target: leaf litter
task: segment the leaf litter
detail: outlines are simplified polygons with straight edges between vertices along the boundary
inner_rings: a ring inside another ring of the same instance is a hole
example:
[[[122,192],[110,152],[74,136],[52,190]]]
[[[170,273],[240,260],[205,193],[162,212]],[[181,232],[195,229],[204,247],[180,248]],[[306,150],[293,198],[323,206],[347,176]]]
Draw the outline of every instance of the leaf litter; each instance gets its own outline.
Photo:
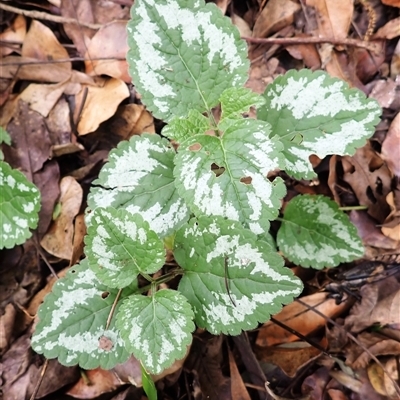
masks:
[[[386,127],[352,157],[331,157],[331,162],[319,159],[312,165],[319,175],[315,185],[306,187],[307,193],[320,194],[330,190],[339,206],[369,205],[368,211],[351,211],[350,216],[366,246],[364,257],[380,265],[373,280],[364,260],[338,267],[339,278],[327,270],[313,272],[294,269],[306,285],[301,304],[295,301],[273,319],[293,329],[291,334],[272,320],[261,326],[259,331],[241,335],[239,340],[221,336],[213,337],[199,329],[186,359],[178,361],[156,381],[162,398],[174,399],[184,392],[194,398],[227,399],[263,398],[265,380],[273,381],[272,390],[284,398],[309,394],[312,399],[324,399],[324,391],[334,398],[342,398],[351,391],[354,399],[396,398],[396,381],[399,375],[395,360],[400,351],[399,288],[400,241],[397,232],[399,224],[399,103],[396,99],[399,65],[398,1],[294,1],[249,2],[245,7],[239,0],[216,2],[226,15],[240,20],[246,35],[270,40],[266,43],[252,43],[250,37],[250,78],[246,86],[259,93],[277,76],[292,68],[323,69],[357,87],[384,107]],[[32,240],[11,250],[1,250],[0,326],[5,335],[1,337],[3,399],[29,398],[33,392],[44,362],[42,357],[30,351],[31,322],[38,301],[35,297],[50,275],[46,262],[58,272],[78,261],[83,243],[81,192],[84,202],[89,184],[95,179],[110,150],[121,141],[143,132],[159,133],[162,127],[143,107],[126,71],[125,27],[132,1],[99,2],[70,0],[43,2],[46,14],[79,19],[80,24],[101,24],[99,31],[70,23],[59,24],[6,11],[0,31],[2,66],[0,123],[11,135],[12,147],[2,146],[6,160],[38,186],[43,197],[38,229]],[[67,383],[76,383],[67,393],[78,398],[93,398],[108,391],[114,399],[141,398],[141,388],[122,390],[128,384],[142,385],[137,360],[131,359],[109,372],[97,369],[100,379],[92,371],[80,379],[77,367],[66,368],[54,360],[50,360],[36,398],[56,399]],[[289,195],[293,197],[305,190],[304,182],[284,178]],[[329,299],[323,291],[332,280],[341,294],[340,300]],[[67,201],[64,195],[64,182],[72,179],[76,188]],[[354,268],[356,279],[344,280],[339,273]],[[56,206],[71,201],[71,208],[62,206],[60,215],[53,217]],[[292,361],[291,369],[285,365],[283,353]],[[366,38],[376,51],[362,47]],[[42,240],[52,241],[54,245],[39,247]],[[310,369],[306,376],[299,375],[305,366]],[[307,42],[319,37],[320,43]]]

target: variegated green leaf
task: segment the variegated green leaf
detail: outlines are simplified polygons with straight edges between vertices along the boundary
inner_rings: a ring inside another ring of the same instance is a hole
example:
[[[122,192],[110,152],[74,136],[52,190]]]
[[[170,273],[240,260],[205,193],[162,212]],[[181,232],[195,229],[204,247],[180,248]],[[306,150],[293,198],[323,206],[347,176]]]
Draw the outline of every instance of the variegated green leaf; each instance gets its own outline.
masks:
[[[162,131],[162,135],[175,140],[178,142],[182,142],[192,136],[199,134],[203,134],[211,129],[210,122],[208,118],[204,116],[199,112],[195,110],[190,110],[187,117],[176,117],[171,120],[168,125],[165,126]]]
[[[122,288],[131,284],[137,277],[139,273],[151,274],[157,272],[165,262],[165,252],[163,243],[155,233],[149,229],[149,224],[138,214],[132,214],[123,209],[116,210],[111,207],[105,208],[95,208],[91,220],[91,224],[88,228],[88,234],[85,238],[86,252],[91,268],[102,283],[114,288]]]
[[[195,327],[193,321],[193,312],[186,298],[175,290],[165,289],[157,292],[150,296],[137,295],[131,296],[123,302],[117,317],[117,325],[126,344],[126,348],[138,359],[142,362],[143,366],[152,374],[158,374],[172,365],[175,360],[183,358],[187,351],[187,347],[192,341],[191,333]]]
[[[0,249],[6,248],[10,248],[23,243],[32,235],[30,229],[36,229],[38,222],[38,213],[40,209],[40,193],[37,187],[26,178],[24,174],[17,170],[11,168],[9,164],[0,160]]]
[[[175,189],[173,173],[175,151],[166,139],[162,139],[157,135],[144,134],[140,136],[134,136],[129,141],[121,142],[118,147],[110,152],[109,161],[101,170],[99,177],[93,184],[99,187],[92,187],[88,199],[89,208],[93,210],[97,207],[106,207],[123,208],[133,214],[139,213],[149,224],[151,229],[161,237],[167,236],[176,230],[188,219],[189,213],[187,206]]]
[[[265,104],[265,99],[257,93],[253,92],[249,89],[243,87],[237,88],[232,87],[225,90],[222,94],[220,98],[222,112],[221,119],[238,118],[242,114],[248,111],[252,105],[258,107]]]
[[[335,202],[324,196],[299,195],[292,199],[286,206],[283,220],[277,236],[278,247],[289,260],[304,267],[311,267],[319,269],[326,267],[333,267],[338,265],[342,262],[348,262],[362,257],[364,250],[362,242],[358,235],[355,227],[344,212],[340,210]]]
[[[287,173],[299,179],[309,179],[316,176],[309,161],[309,155],[314,154],[321,158],[329,154],[348,155],[353,155],[357,147],[361,147],[374,132],[374,127],[379,121],[381,110],[377,102],[372,99],[367,99],[364,93],[357,89],[351,88],[343,81],[331,77],[323,71],[313,72],[309,70],[303,70],[299,71],[291,70],[268,86],[264,94],[267,103],[258,110],[258,117],[272,125],[272,134],[277,135],[285,146],[284,153],[286,160],[285,168]]]
[[[136,0],[131,12],[132,19],[128,24],[128,42],[130,49],[127,56],[129,70],[145,104],[157,118],[168,121],[175,116],[186,116],[189,110],[193,109],[204,113],[216,105],[223,90],[229,87],[239,87],[246,81],[248,65],[246,42],[241,41],[239,32],[214,4],[207,4],[202,0]]]
[[[192,211],[197,215],[220,215],[240,222],[258,234],[269,231],[269,221],[277,217],[281,200],[286,192],[283,182],[279,178],[272,182],[267,177],[267,173],[281,166],[280,151],[281,147],[280,143],[269,139],[270,128],[267,123],[250,119],[242,119],[234,121],[230,120],[227,128],[220,137],[205,135],[197,135],[188,139],[180,145],[176,159],[176,166],[174,172],[176,179],[176,185],[180,194],[187,202]]]
[[[118,293],[118,289],[111,289],[101,283],[90,269],[85,258],[80,265],[76,265],[70,269],[65,277],[58,280],[53,287],[52,293],[47,295],[38,312],[39,322],[33,335],[31,345],[35,351],[49,359],[57,358],[61,364],[68,366],[79,364],[83,369],[94,369],[100,367],[104,369],[109,369],[127,360],[130,354],[125,350],[125,345],[115,324],[115,316],[120,306],[120,302],[117,303],[115,310],[113,310],[113,304]],[[136,287],[132,285],[121,292],[120,301],[133,293]],[[110,324],[106,329],[107,321],[112,311],[113,313]]]
[[[302,283],[290,270],[284,267],[284,261],[268,243],[261,240],[249,230],[243,228],[239,223],[219,217],[201,217],[197,220],[193,219],[178,231],[175,240],[175,259],[184,270],[178,289],[189,301],[194,309],[196,322],[198,326],[206,329],[214,334],[222,333],[236,335],[242,331],[255,328],[259,322],[264,322],[281,309],[282,305],[291,302],[302,290]]]

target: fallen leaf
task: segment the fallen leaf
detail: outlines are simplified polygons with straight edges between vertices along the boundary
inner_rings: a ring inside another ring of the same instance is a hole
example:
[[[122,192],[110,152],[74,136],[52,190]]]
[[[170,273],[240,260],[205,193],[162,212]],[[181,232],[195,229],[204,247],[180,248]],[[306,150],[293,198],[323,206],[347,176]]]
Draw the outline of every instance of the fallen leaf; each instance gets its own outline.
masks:
[[[386,196],[391,190],[391,174],[388,168],[380,156],[373,149],[369,141],[366,145],[356,150],[355,155],[341,157],[341,162],[344,171],[343,176],[343,180],[349,184],[357,197],[359,204],[368,207],[368,213],[379,222],[383,222],[391,210],[386,202]]]
[[[127,21],[113,21],[103,27],[94,35],[89,44],[85,56],[86,59],[85,64],[86,73],[90,75],[105,75],[122,80],[127,83],[131,83],[131,78],[128,72],[128,66],[125,58],[128,50],[126,25]],[[108,58],[110,59],[97,60],[95,58]]]
[[[232,400],[251,400],[250,396],[243,381],[241,374],[240,374],[235,360],[231,350],[229,348],[228,351],[229,363],[231,382],[231,388]]]
[[[393,19],[386,23],[383,27],[379,28],[377,32],[373,35],[372,39],[387,39],[389,40],[394,38],[400,36],[400,17],[396,17],[398,18]]]
[[[111,78],[107,80],[103,79],[99,81],[98,86],[89,86],[88,89],[86,98],[77,128],[79,135],[85,135],[96,130],[99,127],[100,123],[105,121],[114,115],[121,101],[130,96],[127,85],[120,79]],[[82,90],[76,97],[77,104],[81,104],[84,99],[84,91]]]
[[[381,154],[386,163],[388,167],[394,175],[400,177],[400,159],[399,155],[400,133],[400,113],[398,113],[393,120],[387,133],[384,141],[382,144]]]
[[[60,215],[54,221],[49,230],[44,236],[40,242],[43,248],[49,253],[57,257],[68,260],[72,259],[73,247],[74,225],[74,219],[79,212],[82,203],[83,191],[81,187],[74,178],[67,176],[62,179],[60,183],[60,196],[59,203],[61,207]]]
[[[288,344],[280,346],[256,347],[255,351],[257,358],[261,361],[274,364],[275,365],[282,369],[285,374],[290,377],[295,377],[298,371],[321,355],[321,351],[305,342],[297,342],[289,344],[292,345],[294,344],[297,346],[289,346]]]
[[[307,335],[320,329],[325,326],[327,320],[316,313],[311,309],[297,302],[292,302],[291,304],[284,306],[281,312],[273,317],[287,326],[303,335]],[[256,345],[262,347],[295,341],[300,338],[277,325],[272,321],[268,321],[260,328],[257,336]],[[327,317],[333,318],[339,315],[343,312],[350,306],[349,302],[345,301],[337,305],[334,299],[329,299],[327,293],[315,293],[315,294],[301,298],[302,302],[306,303],[310,307],[314,308]]]
[[[394,7],[400,7],[400,0],[381,0],[383,4]]]
[[[253,30],[253,37],[262,38],[268,37],[271,34],[293,23],[294,19],[294,14],[302,7],[297,2],[290,0],[270,0],[266,5],[256,20]]]
[[[24,57],[32,58],[38,60],[48,61],[51,60],[68,59],[69,57],[68,53],[65,48],[61,45],[51,29],[36,20],[32,20],[29,30],[23,43],[21,55]],[[71,62],[66,62],[64,63],[58,63],[57,67],[67,71],[71,71],[72,66]]]
[[[14,47],[12,46],[12,42],[17,42],[23,43],[25,38],[26,32],[26,21],[25,17],[21,15],[17,15],[12,25],[3,31],[0,35],[0,41],[2,41],[2,45],[0,48],[0,57],[4,57],[14,52]],[[11,42],[9,47],[6,42]]]
[[[359,332],[376,324],[383,326],[390,324],[400,323],[400,284],[393,275],[377,282],[364,285],[360,290],[361,302],[354,305],[351,309],[349,315],[345,320],[345,328],[352,332]]]
[[[373,362],[369,365],[367,369],[369,379],[371,384],[376,391],[378,393],[389,398],[394,399],[398,398],[398,394],[393,384],[393,380],[398,382],[399,376],[397,360],[395,357],[390,357],[389,359],[383,360],[381,362],[386,370],[384,372],[383,367],[375,362]],[[390,377],[388,376],[387,372],[389,373]]]

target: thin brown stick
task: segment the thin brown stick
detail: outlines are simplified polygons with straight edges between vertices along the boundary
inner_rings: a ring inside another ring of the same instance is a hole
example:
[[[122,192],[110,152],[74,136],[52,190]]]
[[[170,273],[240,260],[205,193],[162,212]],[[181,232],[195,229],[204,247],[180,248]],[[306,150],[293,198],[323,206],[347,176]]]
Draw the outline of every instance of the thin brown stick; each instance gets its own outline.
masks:
[[[116,297],[114,301],[108,317],[106,322],[106,326],[105,328],[106,330],[109,328],[115,309],[121,295],[123,289],[119,289],[119,290]]]
[[[376,356],[353,335],[349,331],[344,330],[347,337],[352,341],[362,348],[370,357],[372,359],[379,365],[392,383],[396,392],[396,393],[400,395],[400,389],[399,384],[395,381],[387,370]],[[338,324],[332,319],[321,312],[313,306],[311,306],[299,299],[294,300],[311,310],[337,327],[341,329],[345,329]]]
[[[48,366],[49,360],[47,359],[45,359],[45,363],[44,363],[42,368],[40,374],[39,378],[36,384],[32,394],[30,398],[30,400],[34,400],[40,388],[40,386],[42,382],[46,371]]]
[[[63,17],[50,14],[44,12],[36,11],[32,11],[21,9],[15,7],[0,3],[0,9],[11,12],[16,14],[20,14],[33,19],[40,19],[63,24],[68,23],[76,25],[80,25],[87,28],[95,30],[99,29],[104,25],[100,24],[95,24],[82,22],[75,20],[77,19]]]
[[[241,38],[249,43],[258,44],[276,44],[285,45],[308,44],[316,44],[329,43],[335,45],[347,45],[356,47],[365,48],[371,51],[376,51],[376,47],[373,43],[356,39],[349,38],[339,39],[340,40],[334,39],[314,37],[302,37],[280,38],[263,38],[243,37]]]
[[[1,67],[14,66],[32,65],[43,64],[55,64],[68,62],[83,61],[97,61],[102,60],[106,61],[108,60],[113,61],[117,61],[126,60],[126,57],[95,57],[90,59],[83,57],[73,57],[69,58],[60,59],[46,60],[34,60],[15,62],[0,62]]]

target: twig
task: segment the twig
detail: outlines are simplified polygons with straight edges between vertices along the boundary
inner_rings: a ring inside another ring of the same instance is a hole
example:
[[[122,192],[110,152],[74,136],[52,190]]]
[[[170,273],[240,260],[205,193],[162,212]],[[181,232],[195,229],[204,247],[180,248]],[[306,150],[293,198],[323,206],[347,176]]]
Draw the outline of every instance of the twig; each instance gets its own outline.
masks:
[[[331,318],[325,315],[313,306],[311,306],[299,299],[296,299],[297,302],[311,310],[328,321],[335,326],[341,329],[344,329],[346,336],[352,341],[362,348],[370,357],[372,359],[379,365],[392,383],[396,393],[400,395],[400,389],[399,385],[390,374],[377,357],[357,339],[354,335],[347,331],[341,326],[338,324]]]
[[[114,301],[108,317],[106,322],[106,326],[105,328],[107,331],[109,327],[115,310],[117,304],[121,295],[123,289],[119,289],[119,290],[116,297]]]
[[[54,15],[43,12],[37,11],[32,11],[20,9],[15,7],[0,3],[0,9],[14,13],[23,15],[30,18],[34,19],[38,19],[50,21],[63,24],[68,23],[82,26],[91,29],[96,30],[100,29],[103,25],[101,24],[97,24],[81,22],[75,19],[59,16]]]
[[[30,398],[30,400],[34,400],[40,388],[40,386],[42,382],[46,371],[48,366],[49,360],[45,358],[45,362],[41,370],[39,379],[36,383],[35,387],[32,394]]]
[[[33,59],[28,61],[12,62],[2,62],[1,67],[14,66],[32,65],[41,64],[55,64],[68,62],[83,61],[103,61],[101,60],[120,61],[127,59],[124,57],[95,57],[90,59],[83,57],[72,57],[68,58],[48,60],[39,60]]]
[[[249,43],[258,44],[276,44],[285,45],[308,44],[313,44],[330,43],[334,45],[346,45],[358,47],[365,48],[371,51],[376,51],[376,47],[373,43],[356,39],[349,38],[339,39],[340,40],[320,37],[302,37],[280,38],[263,38],[243,37],[241,38]]]

